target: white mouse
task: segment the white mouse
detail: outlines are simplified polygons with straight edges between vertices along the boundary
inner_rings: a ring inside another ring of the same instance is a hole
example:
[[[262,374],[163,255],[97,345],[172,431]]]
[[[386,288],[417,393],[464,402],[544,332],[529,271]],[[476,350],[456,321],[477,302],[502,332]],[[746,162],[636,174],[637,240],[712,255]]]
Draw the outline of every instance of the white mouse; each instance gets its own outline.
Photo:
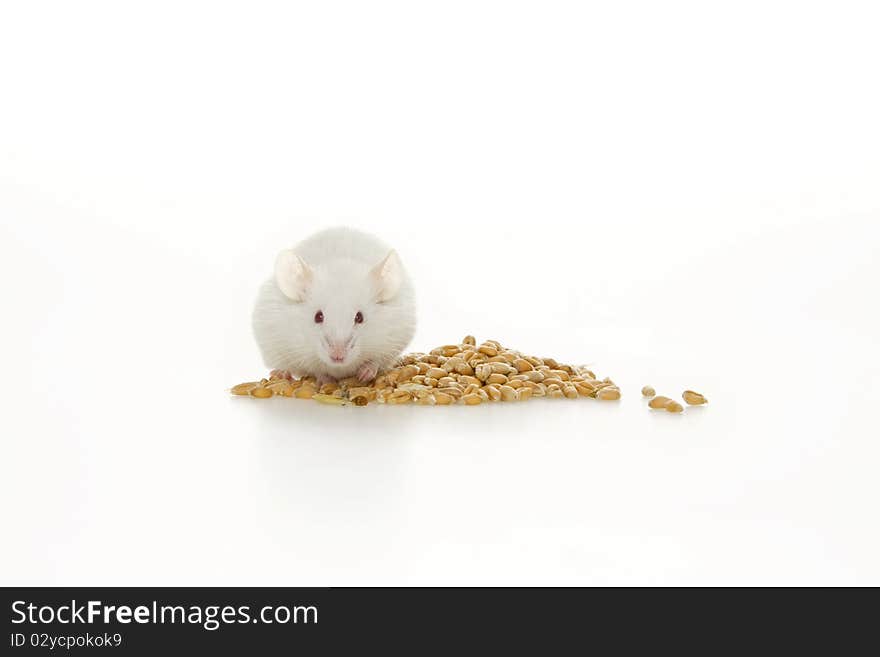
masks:
[[[261,287],[252,316],[253,331],[265,364],[277,374],[284,376],[313,376],[321,383],[354,376],[365,382],[372,380],[378,372],[392,365],[411,340],[415,329],[415,298],[410,280],[396,252],[371,235],[347,228],[332,228],[315,234],[288,250],[281,251],[276,258],[274,276]]]

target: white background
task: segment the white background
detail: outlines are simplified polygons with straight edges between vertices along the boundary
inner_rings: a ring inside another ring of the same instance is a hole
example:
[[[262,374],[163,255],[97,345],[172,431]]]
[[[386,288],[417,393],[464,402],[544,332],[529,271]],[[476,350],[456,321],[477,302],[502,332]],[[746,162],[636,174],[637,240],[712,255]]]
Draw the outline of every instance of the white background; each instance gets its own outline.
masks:
[[[0,13],[0,274],[2,307],[0,583],[7,585],[674,584],[880,584],[878,482],[880,133],[878,14],[870,2],[762,2],[126,3],[4,3]],[[248,328],[252,301],[277,252],[317,229],[342,223],[373,231],[398,248],[418,288],[420,325],[412,347],[422,350],[471,334],[572,363],[589,363],[623,387],[621,403],[550,401],[465,408],[377,407],[339,409],[301,401],[229,398],[226,388],[265,373]],[[647,382],[672,397],[691,387],[709,396],[710,405],[675,416],[647,411],[638,391]]]

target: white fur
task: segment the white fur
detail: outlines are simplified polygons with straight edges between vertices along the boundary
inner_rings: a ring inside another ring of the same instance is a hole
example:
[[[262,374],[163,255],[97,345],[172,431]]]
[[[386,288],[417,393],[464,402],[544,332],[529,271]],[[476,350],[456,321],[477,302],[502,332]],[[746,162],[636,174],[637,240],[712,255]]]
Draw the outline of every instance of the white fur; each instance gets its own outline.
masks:
[[[267,367],[300,375],[312,375],[322,380],[338,379],[368,373],[390,367],[410,341],[415,331],[415,300],[411,283],[397,254],[372,235],[346,228],[332,228],[313,235],[289,250],[282,251],[276,260],[275,276],[261,286],[253,312],[252,323],[257,343]],[[329,344],[348,344],[346,360],[342,363],[332,362]],[[324,323],[316,323],[313,318],[319,309],[324,315]],[[355,315],[359,310],[364,316],[363,323],[355,324]]]

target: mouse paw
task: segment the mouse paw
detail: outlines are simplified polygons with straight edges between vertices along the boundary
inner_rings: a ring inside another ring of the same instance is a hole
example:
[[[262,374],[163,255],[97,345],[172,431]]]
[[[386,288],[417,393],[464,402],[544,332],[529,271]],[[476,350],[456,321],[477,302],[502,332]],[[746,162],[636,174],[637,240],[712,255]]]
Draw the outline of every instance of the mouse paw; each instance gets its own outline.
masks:
[[[337,382],[335,378],[325,375],[319,375],[316,379],[317,386],[320,387],[326,384],[334,384]]]
[[[270,373],[269,379],[284,379],[291,380],[294,378],[288,370],[273,369]]]
[[[367,361],[360,366],[357,373],[358,380],[364,383],[374,380],[378,371],[377,365],[371,362]]]

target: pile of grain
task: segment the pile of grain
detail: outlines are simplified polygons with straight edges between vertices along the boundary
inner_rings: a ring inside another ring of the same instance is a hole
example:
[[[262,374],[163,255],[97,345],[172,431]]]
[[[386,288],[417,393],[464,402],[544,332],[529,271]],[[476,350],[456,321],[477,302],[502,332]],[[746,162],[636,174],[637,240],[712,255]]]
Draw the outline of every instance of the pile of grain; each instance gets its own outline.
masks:
[[[473,336],[466,336],[460,343],[441,346],[428,353],[412,353],[401,358],[398,366],[379,374],[371,384],[365,385],[354,377],[319,386],[314,377],[291,379],[275,375],[270,379],[240,384],[231,389],[232,394],[263,398],[278,396],[315,400],[323,403],[363,406],[373,402],[391,404],[447,405],[454,404],[476,405],[484,402],[521,401],[541,397],[576,399],[589,398],[604,400],[620,400],[620,389],[608,378],[599,380],[590,369],[562,364],[551,358],[539,358],[506,348],[494,340],[487,340],[478,345]]]

